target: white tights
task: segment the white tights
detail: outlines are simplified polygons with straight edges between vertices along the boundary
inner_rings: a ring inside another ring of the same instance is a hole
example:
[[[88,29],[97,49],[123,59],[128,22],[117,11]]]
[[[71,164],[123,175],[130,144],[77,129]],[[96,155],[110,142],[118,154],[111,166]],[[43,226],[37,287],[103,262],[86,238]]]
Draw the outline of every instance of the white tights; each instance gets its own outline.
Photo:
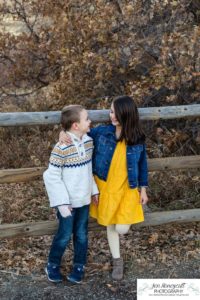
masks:
[[[110,249],[111,253],[113,258],[120,258],[120,244],[119,235],[122,234],[126,234],[128,231],[130,227],[130,225],[118,224],[114,225],[108,225],[107,228],[107,236]]]

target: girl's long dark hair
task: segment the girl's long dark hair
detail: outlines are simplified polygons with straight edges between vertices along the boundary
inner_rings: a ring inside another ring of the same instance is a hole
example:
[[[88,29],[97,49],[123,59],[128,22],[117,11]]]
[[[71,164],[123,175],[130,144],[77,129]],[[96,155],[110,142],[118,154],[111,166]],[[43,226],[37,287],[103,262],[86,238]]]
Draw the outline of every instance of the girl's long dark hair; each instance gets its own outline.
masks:
[[[127,145],[143,144],[145,141],[145,135],[140,125],[139,119],[139,115],[137,107],[134,101],[131,97],[127,96],[121,96],[119,97],[118,97],[113,100],[113,104],[116,118],[122,127],[121,134],[118,140],[121,141],[124,139]]]

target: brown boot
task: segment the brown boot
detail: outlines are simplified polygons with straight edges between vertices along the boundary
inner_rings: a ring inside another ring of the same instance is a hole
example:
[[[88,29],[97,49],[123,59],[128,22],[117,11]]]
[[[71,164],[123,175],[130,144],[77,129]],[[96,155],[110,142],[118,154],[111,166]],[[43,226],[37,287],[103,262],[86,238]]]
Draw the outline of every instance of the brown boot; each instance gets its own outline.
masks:
[[[123,258],[113,258],[113,265],[112,278],[115,280],[121,280],[123,277]]]

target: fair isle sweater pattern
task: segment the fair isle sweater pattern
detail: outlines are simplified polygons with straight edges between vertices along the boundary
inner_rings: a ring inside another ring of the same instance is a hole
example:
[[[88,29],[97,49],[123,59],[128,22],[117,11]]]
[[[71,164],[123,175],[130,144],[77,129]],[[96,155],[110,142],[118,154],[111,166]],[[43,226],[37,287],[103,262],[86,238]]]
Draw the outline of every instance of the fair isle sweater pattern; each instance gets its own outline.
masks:
[[[98,189],[93,176],[92,171],[92,163],[93,141],[88,135],[84,135],[81,140],[71,133],[70,134],[72,140],[71,144],[67,145],[59,145],[59,143],[56,144],[51,154],[50,158],[50,162],[47,170],[43,173],[43,177],[45,185],[49,199],[51,207],[56,207],[62,205],[70,205],[74,208],[80,207],[90,204],[92,195],[98,194]]]
[[[78,153],[76,146],[74,144],[61,146],[60,147],[59,143],[55,145],[50,157],[49,163],[54,166],[60,168],[74,168],[82,166],[87,164],[91,162],[92,158],[93,148],[93,142],[92,140],[88,140],[84,142],[85,154],[85,155],[81,157]]]

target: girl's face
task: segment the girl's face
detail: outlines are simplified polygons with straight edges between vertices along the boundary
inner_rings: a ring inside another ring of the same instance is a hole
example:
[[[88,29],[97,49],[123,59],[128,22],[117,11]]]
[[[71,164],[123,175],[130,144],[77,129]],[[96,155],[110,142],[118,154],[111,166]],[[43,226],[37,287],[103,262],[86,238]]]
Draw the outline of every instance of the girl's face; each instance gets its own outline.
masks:
[[[110,113],[110,117],[112,124],[112,125],[116,126],[120,126],[120,124],[117,119],[115,115],[115,112],[113,102],[111,105]]]

